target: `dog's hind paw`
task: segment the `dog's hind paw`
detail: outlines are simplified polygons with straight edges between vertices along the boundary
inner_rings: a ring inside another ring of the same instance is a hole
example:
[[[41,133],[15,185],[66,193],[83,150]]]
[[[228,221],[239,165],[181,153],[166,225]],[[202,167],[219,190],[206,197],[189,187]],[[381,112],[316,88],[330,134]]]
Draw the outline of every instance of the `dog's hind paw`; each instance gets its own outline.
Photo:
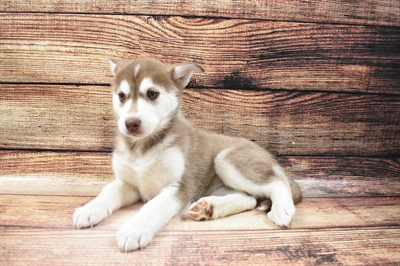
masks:
[[[268,214],[268,218],[277,225],[285,228],[289,226],[296,211],[295,207],[293,203],[288,203],[283,205],[275,204],[273,202],[271,210]]]
[[[186,213],[186,217],[197,221],[201,221],[208,220],[212,219],[212,218],[214,211],[214,206],[206,201],[207,200],[202,200],[192,204],[189,208]]]

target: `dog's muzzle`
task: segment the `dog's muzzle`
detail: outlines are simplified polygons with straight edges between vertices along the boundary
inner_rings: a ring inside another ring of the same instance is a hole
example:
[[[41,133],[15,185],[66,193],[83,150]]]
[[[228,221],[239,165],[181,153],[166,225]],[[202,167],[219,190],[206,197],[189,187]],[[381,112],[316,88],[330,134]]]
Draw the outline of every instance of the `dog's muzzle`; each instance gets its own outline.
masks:
[[[130,134],[138,133],[140,128],[141,122],[141,120],[137,118],[128,118],[127,120],[126,118],[125,124],[126,128]]]

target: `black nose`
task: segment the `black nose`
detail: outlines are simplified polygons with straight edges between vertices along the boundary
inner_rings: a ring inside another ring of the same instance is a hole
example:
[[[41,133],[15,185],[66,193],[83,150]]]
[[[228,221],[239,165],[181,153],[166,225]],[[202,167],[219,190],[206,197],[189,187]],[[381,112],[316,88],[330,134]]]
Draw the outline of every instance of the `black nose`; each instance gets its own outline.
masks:
[[[140,119],[136,118],[128,118],[125,122],[126,128],[127,128],[129,132],[133,133],[137,131],[139,128],[141,123]]]

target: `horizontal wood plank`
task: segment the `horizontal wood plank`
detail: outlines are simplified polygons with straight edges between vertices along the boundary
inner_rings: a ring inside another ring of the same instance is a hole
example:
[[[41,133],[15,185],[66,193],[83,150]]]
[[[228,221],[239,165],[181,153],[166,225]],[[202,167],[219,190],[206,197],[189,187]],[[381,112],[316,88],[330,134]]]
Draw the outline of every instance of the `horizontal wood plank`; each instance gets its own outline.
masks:
[[[69,178],[74,177],[84,180],[92,180],[107,181],[112,180],[113,176],[112,167],[112,154],[107,152],[73,152],[69,151],[59,152],[42,152],[28,151],[6,150],[0,150],[0,167],[2,176],[29,177],[29,176],[44,177],[53,177],[63,179],[65,180]]]
[[[361,95],[326,93],[284,92],[271,92],[197,89],[199,90],[188,90],[184,97],[184,110],[186,115],[193,124],[209,131],[247,138],[255,141],[275,154],[284,155],[325,155],[358,156],[398,154],[400,147],[400,140],[397,135],[400,130],[400,98],[396,96]]]
[[[39,174],[34,172],[26,176],[10,176],[0,175],[2,183],[2,193],[7,194],[36,195],[74,195],[95,197],[107,183],[113,180],[113,176],[110,174],[107,179],[100,179],[96,178],[100,173],[90,178],[83,179],[75,174],[68,175],[64,173],[57,173],[45,176],[41,173]],[[343,179],[329,179],[329,175],[324,180],[322,175],[320,179],[310,179],[299,177],[294,178],[301,188],[303,198],[328,197],[333,197],[337,198],[344,197],[365,197],[400,196],[400,182],[396,179],[381,179],[365,178]],[[383,174],[387,171],[383,170]]]
[[[26,151],[18,151],[0,150],[2,176],[28,176],[35,174],[43,177],[57,174],[61,177],[66,176],[75,176],[79,178],[85,179],[110,180],[112,177],[111,160],[111,153],[105,152],[73,152],[69,151],[61,152],[42,151],[44,152]],[[393,180],[399,177],[400,167],[400,159],[396,157],[392,158],[347,157],[289,156],[278,156],[277,159],[287,172],[301,179],[313,179],[317,180],[330,179],[334,180],[343,179],[349,180],[353,179],[376,180],[391,179]]]
[[[400,96],[390,95],[363,95],[336,93],[321,93],[315,92],[224,90],[207,89],[187,89],[183,98],[183,112],[195,126],[213,132],[250,139],[277,155],[328,155],[351,156],[377,156],[398,155],[400,150],[400,140],[397,135],[400,130]],[[0,126],[0,148],[13,149],[38,149],[111,151],[113,147],[113,136],[116,129],[112,111],[110,89],[106,86],[61,86],[0,84],[0,106],[3,122]]]
[[[34,195],[96,196],[108,181],[114,180],[111,165],[111,153],[63,152],[0,151],[0,175],[2,179],[2,188],[1,192],[5,194]],[[328,157],[300,156],[279,156],[278,159],[288,174],[294,177],[301,187],[304,197],[321,197],[400,196],[400,184],[399,176],[400,158]],[[21,187],[21,183],[26,184]]]
[[[369,197],[361,197],[357,198],[305,198],[303,202],[297,205],[297,211],[291,225],[291,229],[305,229],[380,226],[400,226],[400,197],[381,197],[377,198]],[[72,215],[75,209],[88,202],[92,197],[60,196],[1,195],[2,207],[0,225],[55,228],[72,228]],[[207,222],[198,222],[190,220],[184,220],[180,217],[175,217],[165,229],[177,231],[246,230],[274,230],[279,228],[269,221],[265,212],[254,210]],[[126,207],[118,211],[96,227],[100,230],[115,230],[137,212],[143,204],[139,203],[132,206]]]
[[[168,63],[177,63],[195,61],[206,69],[206,73],[197,75],[191,84],[192,87],[215,87],[235,89],[275,89],[367,92],[399,94],[400,61],[400,28],[359,26],[281,22],[170,17],[127,16],[59,14],[3,14],[0,23],[1,32],[0,45],[1,49],[0,60],[1,82],[22,83],[31,82],[50,83],[99,84],[109,83],[111,76],[106,59],[116,57],[131,59],[142,57],[154,57]]]
[[[176,1],[164,1],[160,0],[150,1],[141,0],[135,1],[126,1],[114,2],[105,0],[77,1],[68,0],[50,1],[46,0],[35,1],[9,0],[0,3],[0,11],[5,12],[41,12],[58,13],[62,12],[71,13],[114,13],[156,15],[177,15],[188,16],[241,18],[275,20],[284,21],[320,22],[329,23],[342,23],[400,26],[400,20],[398,15],[400,12],[400,4],[396,1],[384,0],[380,1],[376,0],[368,1],[359,0],[350,2],[343,0],[336,1],[332,0],[324,1],[313,0],[304,2],[300,1],[278,0],[269,1],[257,0],[253,1],[237,0],[200,1],[196,0]]]
[[[114,126],[111,102],[111,91],[109,87],[93,86],[46,86],[1,84],[0,89],[1,111],[4,123],[0,124],[1,134],[0,147],[10,149],[22,149],[26,148],[37,149],[82,150],[105,150],[110,151],[113,146],[113,134]]]
[[[91,229],[87,230],[28,228],[8,227],[0,226],[0,232],[2,237],[0,262],[5,264],[20,265],[32,264],[49,265],[93,264],[112,265],[125,265],[133,262],[137,265],[237,265],[286,265],[318,265],[322,264],[337,265],[397,265],[400,261],[398,247],[400,243],[400,228],[360,228],[324,230],[255,230],[206,232],[202,231],[179,232],[164,230],[157,235],[146,249],[128,254],[120,252],[116,246],[115,231]]]

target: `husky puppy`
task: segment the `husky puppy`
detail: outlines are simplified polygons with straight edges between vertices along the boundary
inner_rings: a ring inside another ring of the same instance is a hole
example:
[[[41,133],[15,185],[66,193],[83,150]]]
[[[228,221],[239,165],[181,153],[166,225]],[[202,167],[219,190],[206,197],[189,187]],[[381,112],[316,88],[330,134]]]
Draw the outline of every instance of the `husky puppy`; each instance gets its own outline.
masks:
[[[109,62],[114,78],[112,85],[112,100],[117,120],[118,130],[113,158],[114,181],[106,185],[97,197],[82,207],[76,209],[73,215],[73,223],[76,228],[92,227],[108,217],[113,212],[124,206],[143,200],[145,204],[136,215],[119,227],[116,238],[119,248],[125,252],[143,248],[149,244],[156,233],[186,206],[191,203],[185,214],[187,218],[200,221],[220,218],[256,208],[258,202],[263,202],[261,209],[269,209],[268,218],[279,227],[288,227],[295,213],[295,204],[301,200],[301,193],[298,185],[287,176],[272,155],[254,143],[248,140],[204,132],[191,126],[181,113],[180,108],[183,91],[194,71],[203,72],[201,66],[191,63],[172,66],[150,59],[138,59],[132,62],[114,58]]]

